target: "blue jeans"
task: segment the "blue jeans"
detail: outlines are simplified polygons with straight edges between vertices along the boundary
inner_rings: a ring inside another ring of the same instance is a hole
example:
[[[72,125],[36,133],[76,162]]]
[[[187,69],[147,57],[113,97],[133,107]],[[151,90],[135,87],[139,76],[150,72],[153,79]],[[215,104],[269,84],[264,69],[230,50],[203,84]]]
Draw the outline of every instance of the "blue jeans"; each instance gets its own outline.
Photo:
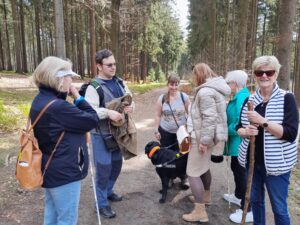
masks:
[[[76,181],[74,182],[57,187],[53,188],[45,188],[44,192],[45,196],[44,203],[45,201],[44,218],[44,225],[76,225],[78,216],[78,209],[80,197],[81,181]]]
[[[97,199],[99,207],[102,208],[109,205],[107,197],[113,193],[113,188],[116,181],[121,171],[122,165],[122,154],[120,150],[111,151],[107,150],[103,139],[101,135],[97,133],[92,133],[91,138],[93,147],[93,151],[95,171],[95,176]]]
[[[265,225],[265,190],[264,185],[266,186],[269,196],[274,216],[275,225],[290,225],[290,220],[287,203],[288,191],[290,172],[277,176],[268,175],[267,176],[265,166],[255,165],[254,168],[253,180],[251,194],[251,202],[254,220],[253,225]]]

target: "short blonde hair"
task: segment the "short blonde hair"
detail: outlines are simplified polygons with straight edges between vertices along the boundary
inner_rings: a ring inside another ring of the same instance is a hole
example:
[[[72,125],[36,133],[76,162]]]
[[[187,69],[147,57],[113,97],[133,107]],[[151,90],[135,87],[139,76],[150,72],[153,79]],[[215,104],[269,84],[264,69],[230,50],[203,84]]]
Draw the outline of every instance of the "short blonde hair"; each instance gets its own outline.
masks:
[[[70,61],[62,59],[57,57],[51,56],[44,58],[40,64],[37,67],[33,73],[32,77],[35,84],[39,87],[42,85],[52,88],[58,91],[62,91],[62,84],[63,78],[61,77],[57,77],[56,75],[58,71],[65,70],[71,70],[72,68],[72,64]]]
[[[236,83],[238,87],[242,88],[246,87],[247,82],[248,78],[248,74],[245,71],[241,70],[233,70],[235,71],[231,71],[226,74],[226,78],[225,79],[227,83],[230,82],[234,82]]]
[[[195,65],[192,72],[195,80],[196,85],[200,85],[206,82],[207,79],[210,78],[216,77],[218,76],[207,64],[203,63],[199,63]]]
[[[262,56],[258,57],[254,60],[252,64],[252,68],[253,72],[262,66],[269,66],[273,67],[276,72],[276,77],[278,76],[281,65],[278,60],[275,56],[271,56],[267,55],[266,56]]]

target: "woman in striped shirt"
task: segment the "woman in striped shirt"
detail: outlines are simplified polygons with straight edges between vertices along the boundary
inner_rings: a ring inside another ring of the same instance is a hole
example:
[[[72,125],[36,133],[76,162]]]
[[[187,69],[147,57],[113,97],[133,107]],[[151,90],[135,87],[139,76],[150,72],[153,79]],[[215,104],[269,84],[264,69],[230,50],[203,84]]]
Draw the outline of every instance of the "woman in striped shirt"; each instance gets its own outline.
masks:
[[[276,81],[279,73],[280,65],[276,57],[272,56],[262,56],[255,59],[252,66],[258,88],[254,94],[249,97],[248,101],[254,102],[254,111],[249,111],[246,102],[243,106],[241,116],[241,121],[237,128],[237,132],[243,139],[239,149],[238,159],[241,166],[246,167],[249,165],[249,137],[255,134],[255,159],[253,179],[251,194],[251,202],[254,220],[254,225],[265,225],[265,186],[267,189],[274,215],[275,225],[290,225],[290,220],[287,203],[288,189],[291,170],[296,163],[297,159],[297,146],[296,139],[298,131],[298,126],[299,118],[297,105],[293,94],[279,88]]]

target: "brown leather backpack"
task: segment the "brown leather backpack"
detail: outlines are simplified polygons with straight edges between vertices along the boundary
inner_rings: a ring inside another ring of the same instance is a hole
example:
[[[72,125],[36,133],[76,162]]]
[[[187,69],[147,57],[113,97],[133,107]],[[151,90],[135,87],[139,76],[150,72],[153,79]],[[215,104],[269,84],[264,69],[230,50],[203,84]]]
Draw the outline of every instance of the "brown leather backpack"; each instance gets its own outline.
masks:
[[[47,162],[43,174],[41,168],[42,157],[42,153],[39,148],[38,143],[32,131],[34,127],[50,105],[54,103],[56,99],[48,103],[42,110],[37,117],[33,124],[30,126],[31,122],[29,116],[28,119],[26,129],[23,129],[20,138],[20,151],[17,158],[16,167],[16,178],[19,182],[20,186],[24,189],[29,190],[34,190],[40,187],[43,183],[43,178],[44,174],[48,167],[54,153],[58,145],[64,136],[64,131],[60,136]]]

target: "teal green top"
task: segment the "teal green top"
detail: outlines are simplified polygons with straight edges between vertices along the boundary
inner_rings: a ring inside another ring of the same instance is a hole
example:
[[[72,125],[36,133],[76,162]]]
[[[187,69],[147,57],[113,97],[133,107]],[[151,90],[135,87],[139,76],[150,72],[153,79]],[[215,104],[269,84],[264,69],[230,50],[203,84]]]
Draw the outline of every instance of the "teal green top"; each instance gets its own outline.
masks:
[[[247,88],[243,88],[235,94],[231,100],[229,101],[226,112],[227,114],[228,135],[228,140],[225,146],[224,153],[224,155],[234,156],[238,156],[238,149],[240,144],[242,140],[237,133],[236,128],[239,122],[240,118],[241,109],[244,102],[246,98],[248,98],[250,94],[249,90]]]

